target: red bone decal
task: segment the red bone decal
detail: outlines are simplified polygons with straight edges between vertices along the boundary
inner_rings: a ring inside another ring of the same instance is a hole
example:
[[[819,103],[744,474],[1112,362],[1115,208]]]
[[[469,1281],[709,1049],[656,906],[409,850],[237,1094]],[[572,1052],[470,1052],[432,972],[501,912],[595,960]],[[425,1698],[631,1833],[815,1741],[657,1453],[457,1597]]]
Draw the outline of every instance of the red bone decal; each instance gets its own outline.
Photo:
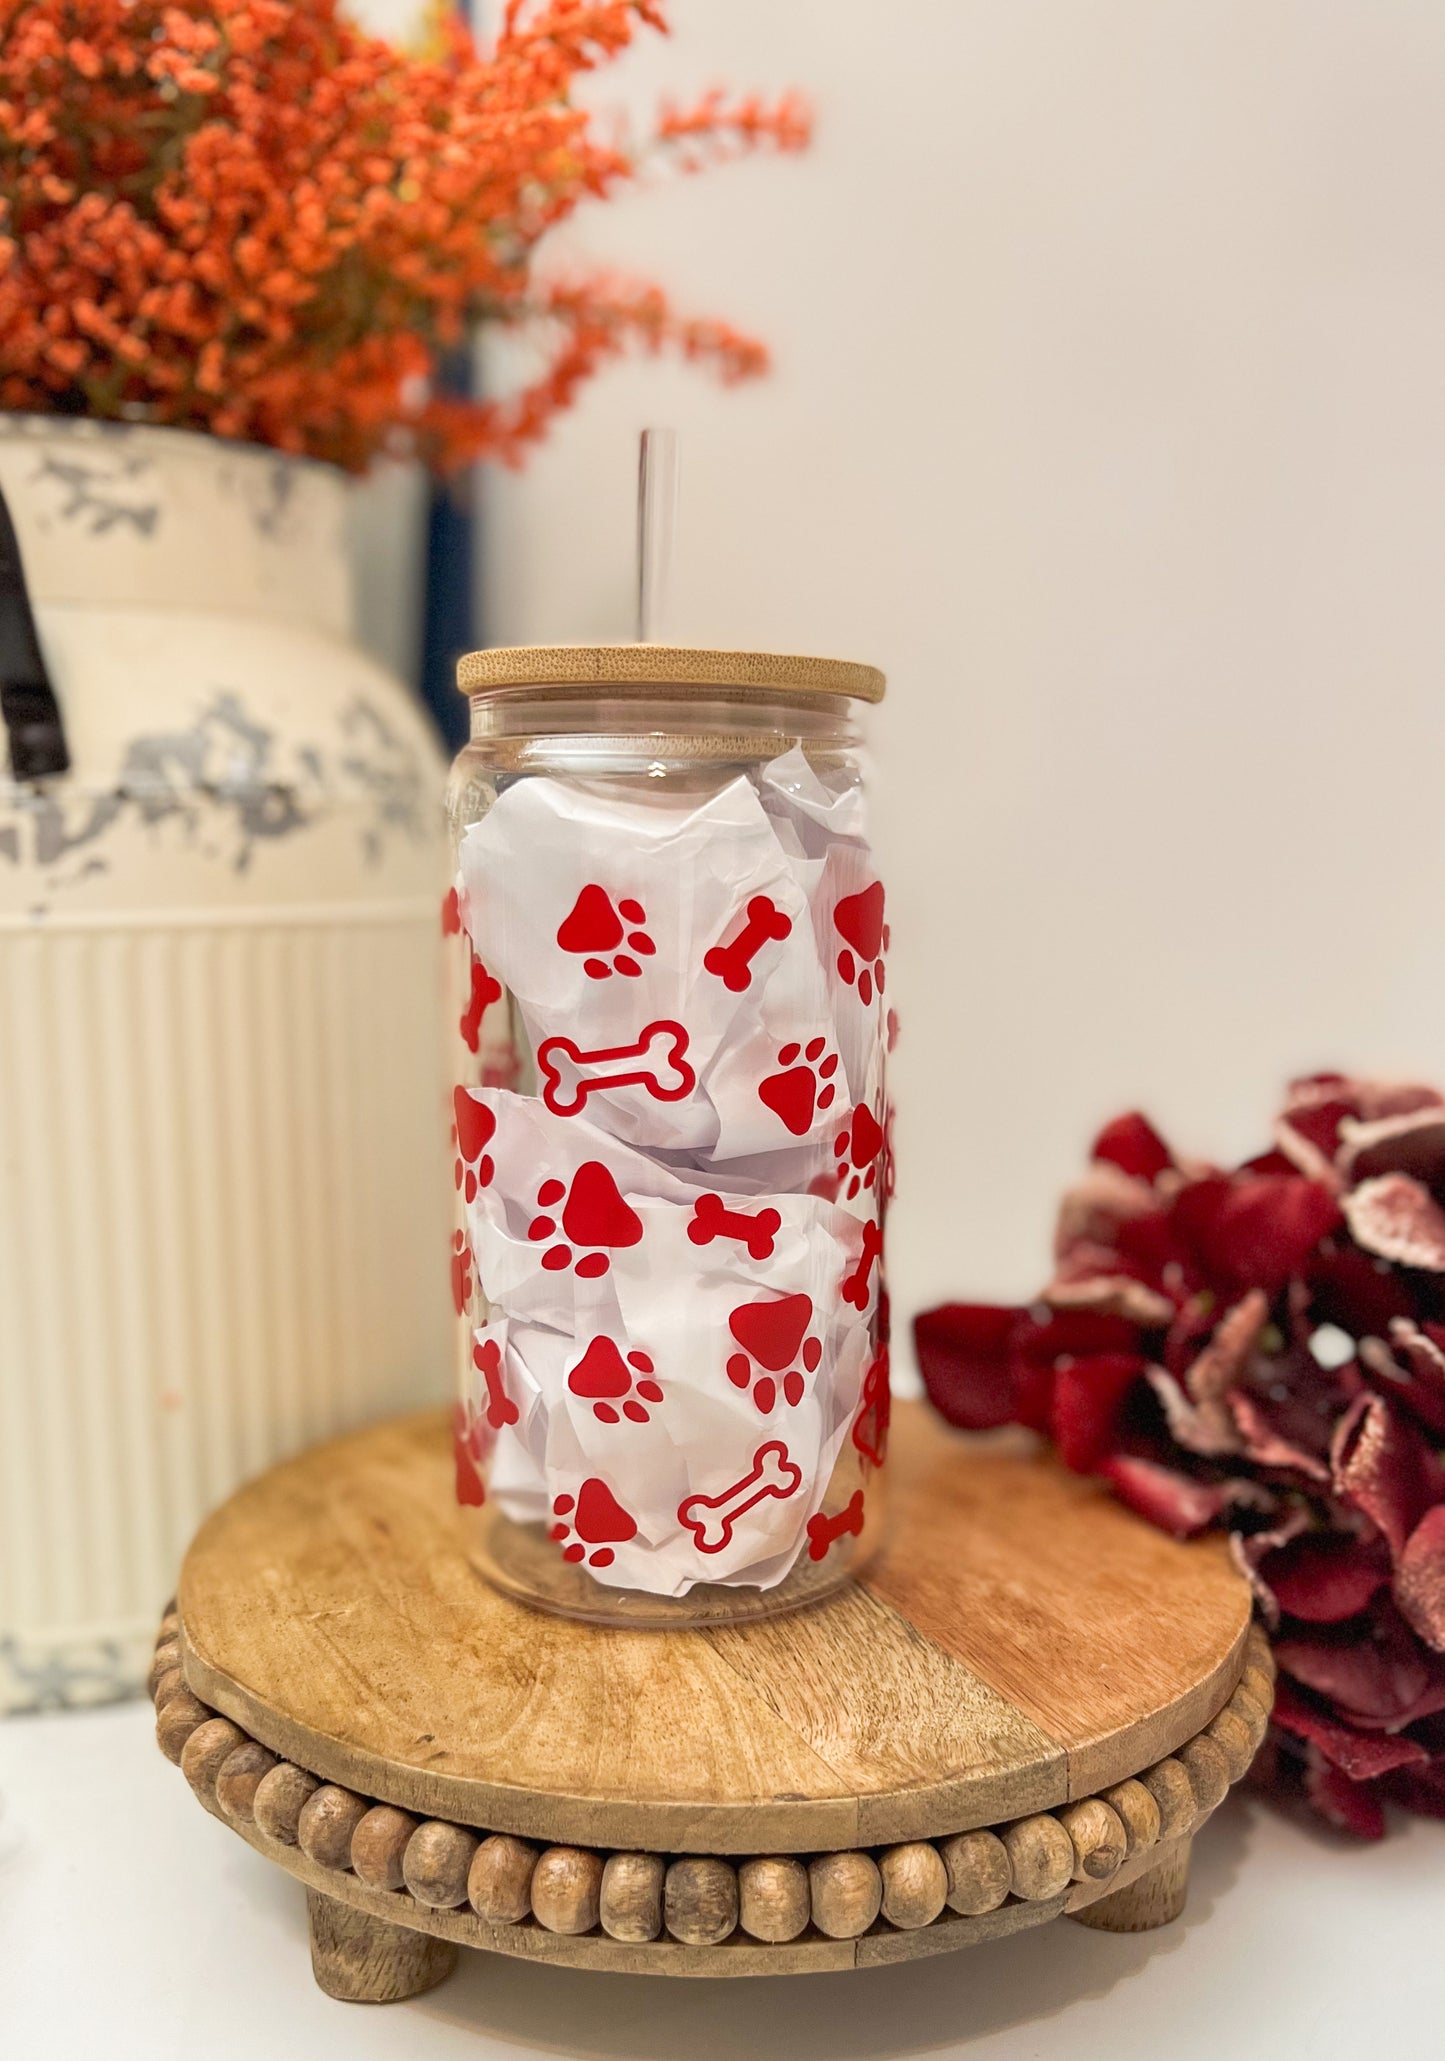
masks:
[[[881,1256],[883,1245],[881,1229],[875,1220],[869,1219],[863,1224],[863,1244],[857,1267],[844,1277],[841,1291],[845,1301],[861,1312],[867,1305],[871,1272],[875,1263]]]
[[[520,1415],[518,1404],[506,1395],[502,1373],[500,1349],[495,1339],[473,1344],[473,1364],[483,1376],[487,1393],[486,1421],[491,1428],[497,1429],[517,1423]]]
[[[544,1081],[543,1100],[552,1113],[565,1117],[582,1112],[589,1093],[632,1085],[644,1086],[654,1099],[667,1102],[683,1099],[696,1085],[696,1073],[685,1057],[689,1042],[687,1030],[678,1022],[663,1020],[648,1025],[633,1044],[593,1050],[581,1050],[574,1041],[561,1035],[548,1038],[538,1047],[537,1064]]]
[[[750,1472],[716,1496],[693,1495],[678,1505],[678,1520],[684,1528],[693,1532],[698,1552],[710,1554],[723,1550],[731,1540],[734,1526],[743,1515],[769,1496],[784,1501],[796,1492],[802,1481],[802,1471],[789,1457],[784,1442],[771,1439],[756,1450]]]
[[[703,962],[705,970],[718,976],[730,992],[743,992],[751,983],[751,961],[767,941],[787,939],[792,929],[792,921],[768,896],[758,895],[748,902],[744,927],[730,943],[713,945],[706,953]]]
[[[850,1534],[861,1535],[863,1526],[864,1498],[863,1491],[858,1489],[843,1510],[832,1518],[820,1513],[809,1520],[806,1529],[809,1545],[809,1558],[815,1561],[821,1561],[837,1539]]]
[[[781,1226],[781,1214],[773,1208],[766,1208],[753,1215],[727,1208],[719,1195],[707,1194],[696,1199],[692,1220],[687,1227],[689,1240],[700,1247],[718,1238],[734,1239],[742,1243],[751,1258],[760,1261],[772,1256],[776,1234]]]

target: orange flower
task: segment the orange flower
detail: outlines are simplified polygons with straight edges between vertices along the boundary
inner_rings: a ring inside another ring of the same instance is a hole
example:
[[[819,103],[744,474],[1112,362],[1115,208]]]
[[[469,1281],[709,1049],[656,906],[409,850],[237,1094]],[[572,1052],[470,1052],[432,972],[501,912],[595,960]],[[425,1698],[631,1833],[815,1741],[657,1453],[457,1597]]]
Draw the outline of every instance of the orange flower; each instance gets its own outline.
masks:
[[[488,456],[513,464],[603,363],[626,349],[675,349],[733,381],[764,369],[764,348],[720,323],[677,317],[657,288],[548,279],[537,269],[538,243],[587,198],[605,198],[639,177],[658,150],[687,170],[765,145],[793,151],[807,142],[808,113],[792,94],[773,105],[711,93],[687,109],[664,109],[655,135],[635,148],[607,139],[570,97],[577,77],[622,55],[641,26],[667,28],[655,0],[510,0],[494,50],[481,54],[455,14],[436,20],[426,56],[407,56],[345,21],[333,0],[0,0],[0,406],[145,420],[271,444],[361,470],[380,449],[417,452],[441,468]],[[438,357],[484,324],[539,327],[551,352],[543,375],[510,398],[463,403],[435,392]]]

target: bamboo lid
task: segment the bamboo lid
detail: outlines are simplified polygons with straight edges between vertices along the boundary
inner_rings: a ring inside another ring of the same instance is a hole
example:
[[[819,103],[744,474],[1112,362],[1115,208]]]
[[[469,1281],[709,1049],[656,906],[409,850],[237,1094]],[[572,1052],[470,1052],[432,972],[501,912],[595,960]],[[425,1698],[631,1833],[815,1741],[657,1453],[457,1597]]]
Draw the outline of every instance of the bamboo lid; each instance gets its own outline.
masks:
[[[666,688],[722,690],[751,693],[779,692],[791,695],[830,695],[877,703],[885,696],[885,675],[873,666],[836,659],[643,643],[603,645],[536,645],[485,649],[465,654],[457,664],[457,688],[470,695],[565,687],[654,691]]]

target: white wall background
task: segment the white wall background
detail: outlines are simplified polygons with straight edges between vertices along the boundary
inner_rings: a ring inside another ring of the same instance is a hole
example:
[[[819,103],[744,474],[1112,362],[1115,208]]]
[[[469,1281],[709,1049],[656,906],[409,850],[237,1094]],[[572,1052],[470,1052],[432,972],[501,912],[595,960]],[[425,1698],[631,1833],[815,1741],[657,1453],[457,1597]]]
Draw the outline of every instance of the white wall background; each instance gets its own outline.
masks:
[[[811,156],[735,167],[590,213],[555,257],[627,267],[771,340],[777,368],[769,383],[726,394],[693,372],[648,364],[607,374],[523,475],[485,487],[485,607],[489,642],[629,636],[635,435],[644,422],[674,423],[684,440],[678,637],[863,657],[889,670],[891,698],[874,723],[878,831],[893,908],[901,1171],[889,1262],[900,1317],[946,1295],[1027,1295],[1042,1277],[1053,1200],[1099,1118],[1141,1100],[1198,1150],[1233,1154],[1259,1141],[1282,1076],[1325,1063],[1445,1072],[1445,692],[1445,8],[1426,0],[677,0],[673,41],[650,41],[595,90],[636,110],[714,82],[808,89],[819,115]]]

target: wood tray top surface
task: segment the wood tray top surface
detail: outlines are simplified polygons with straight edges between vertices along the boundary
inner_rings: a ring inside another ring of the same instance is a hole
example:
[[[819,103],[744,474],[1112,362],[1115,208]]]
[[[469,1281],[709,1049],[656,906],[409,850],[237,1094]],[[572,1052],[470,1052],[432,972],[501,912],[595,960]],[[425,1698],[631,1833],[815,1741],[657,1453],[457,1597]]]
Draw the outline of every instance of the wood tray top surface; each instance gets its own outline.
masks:
[[[830,1600],[776,1620],[707,1631],[604,1630],[534,1612],[491,1590],[464,1559],[455,1518],[448,1419],[441,1410],[391,1421],[311,1451],[243,1487],[202,1526],[184,1562],[178,1598],[185,1677],[197,1696],[277,1753],[337,1782],[418,1813],[538,1839],[699,1853],[798,1852],[934,1837],[1045,1809],[1098,1791],[1161,1759],[1202,1728],[1230,1695],[1241,1670],[1251,1596],[1217,1541],[1181,1546],[1053,1462],[959,1437],[919,1404],[897,1405],[889,1461],[891,1538],[862,1580]]]

